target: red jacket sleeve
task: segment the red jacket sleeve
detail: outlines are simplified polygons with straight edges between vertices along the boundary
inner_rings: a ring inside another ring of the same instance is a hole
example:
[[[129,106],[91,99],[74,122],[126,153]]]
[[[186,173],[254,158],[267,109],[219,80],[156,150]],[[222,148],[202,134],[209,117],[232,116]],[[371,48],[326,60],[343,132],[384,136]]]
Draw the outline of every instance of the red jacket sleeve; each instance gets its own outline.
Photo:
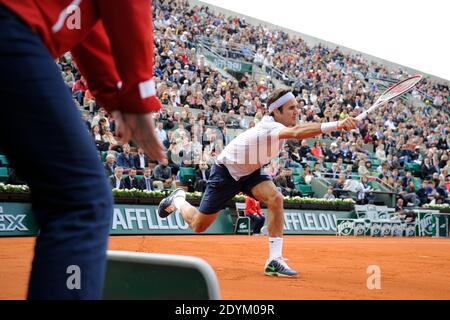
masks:
[[[89,89],[101,106],[110,112],[116,110],[120,110],[121,105],[120,102],[118,84],[120,80],[119,76],[116,70],[115,63],[113,59],[108,38],[101,22],[99,22],[90,32],[86,38],[81,43],[71,50],[72,55],[81,73],[86,79]]]
[[[103,23],[105,30],[110,42],[112,54],[115,64],[117,72],[122,82],[122,86],[120,90],[120,107],[123,112],[136,113],[146,113],[159,110],[161,105],[156,96],[156,91],[153,79],[153,30],[151,1],[147,0],[97,0],[100,17]]]

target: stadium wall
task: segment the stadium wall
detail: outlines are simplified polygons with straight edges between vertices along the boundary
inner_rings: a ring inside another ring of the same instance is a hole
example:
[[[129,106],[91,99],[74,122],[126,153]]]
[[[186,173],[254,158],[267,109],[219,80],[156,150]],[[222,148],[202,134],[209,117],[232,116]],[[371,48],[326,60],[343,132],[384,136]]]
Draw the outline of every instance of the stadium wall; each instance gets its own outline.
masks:
[[[176,213],[164,219],[160,218],[157,213],[158,205],[119,204],[115,203],[110,234],[115,235],[148,235],[195,234],[189,227],[180,214]],[[337,207],[326,207],[322,205],[312,209],[305,209],[301,206],[288,206],[291,208],[285,210],[285,223],[284,230],[285,234],[326,235],[336,235],[338,219],[355,218],[353,210],[339,211]],[[31,204],[24,202],[0,202],[0,236],[36,236],[39,230],[31,210]],[[236,232],[240,234],[248,234],[249,224],[242,224],[237,220],[233,204],[221,211],[218,218],[204,234],[219,234],[223,235],[235,233],[235,222],[238,221]],[[263,210],[267,216],[267,209]]]

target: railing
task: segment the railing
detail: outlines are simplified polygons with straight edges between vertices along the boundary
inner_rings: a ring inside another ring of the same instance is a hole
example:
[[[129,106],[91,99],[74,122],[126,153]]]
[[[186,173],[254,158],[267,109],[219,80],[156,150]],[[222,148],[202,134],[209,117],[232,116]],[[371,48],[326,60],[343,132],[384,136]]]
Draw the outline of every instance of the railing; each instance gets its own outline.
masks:
[[[374,180],[380,185],[386,188],[388,190],[381,190],[381,188],[378,190],[375,189],[368,192],[374,195],[374,201],[382,201],[386,205],[390,207],[395,207],[396,196],[397,194],[393,188],[393,187],[385,183],[378,178]],[[338,195],[340,193],[350,196],[352,199],[356,199],[357,193],[351,190],[347,190],[335,188],[334,189]],[[320,180],[328,186],[333,186],[330,180],[326,178],[326,175],[332,175],[330,174],[323,174]],[[352,177],[361,177],[358,175],[352,175]]]
[[[265,66],[262,64],[258,64],[254,62],[256,53],[256,51],[249,47],[241,44],[235,43],[229,46],[225,46],[217,42],[215,42],[210,38],[202,36],[196,36],[195,41],[197,45],[210,52],[215,56],[233,60],[242,60],[249,63],[256,65],[262,68],[265,73],[274,78],[282,81],[291,84],[296,80],[291,77],[278,68],[274,66]]]
[[[221,56],[219,54],[212,50],[208,47],[201,43],[197,43],[198,52],[203,51],[201,52],[206,52],[206,53],[211,55],[217,58],[221,58]],[[218,66],[216,66],[217,70],[226,78],[229,78],[234,77]]]
[[[371,176],[371,177],[375,178],[375,179],[371,181],[375,181],[380,185],[387,189],[388,189],[389,192],[395,192],[395,191],[394,187],[388,184],[382,180],[377,177]],[[321,177],[328,178],[335,176],[331,173],[321,173]],[[361,176],[357,174],[352,174],[349,176],[353,179],[354,178],[361,178]],[[328,179],[324,181],[326,181],[328,185],[331,185],[331,183]],[[376,191],[384,191],[380,189],[381,190],[373,190]]]

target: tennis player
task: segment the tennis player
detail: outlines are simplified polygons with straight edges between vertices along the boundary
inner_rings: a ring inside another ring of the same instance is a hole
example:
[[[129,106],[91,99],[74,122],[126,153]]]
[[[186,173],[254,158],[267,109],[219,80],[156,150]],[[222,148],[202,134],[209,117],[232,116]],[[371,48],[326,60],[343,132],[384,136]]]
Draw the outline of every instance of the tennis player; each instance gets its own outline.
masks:
[[[276,157],[283,148],[285,139],[304,139],[339,130],[344,130],[348,131],[356,128],[357,121],[350,117],[340,121],[324,123],[311,123],[296,125],[297,119],[299,114],[298,103],[290,89],[277,89],[270,96],[268,100],[269,115],[262,118],[258,125],[244,132],[231,141],[219,155],[216,163],[212,168],[205,192],[198,210],[185,200],[186,196],[182,189],[177,189],[169,196],[161,201],[158,210],[160,217],[165,217],[178,210],[194,232],[204,232],[214,221],[225,204],[237,194],[243,192],[266,204],[268,209],[269,255],[265,265],[265,274],[269,276],[296,277],[298,273],[288,266],[282,254],[284,217],[283,197],[274,184],[269,176],[263,172],[262,167]]]

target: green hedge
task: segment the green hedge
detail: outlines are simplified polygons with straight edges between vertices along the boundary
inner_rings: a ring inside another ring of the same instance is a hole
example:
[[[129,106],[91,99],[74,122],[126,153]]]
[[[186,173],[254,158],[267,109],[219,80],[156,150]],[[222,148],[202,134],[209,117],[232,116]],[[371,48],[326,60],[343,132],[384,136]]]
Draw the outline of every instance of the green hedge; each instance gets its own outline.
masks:
[[[113,189],[113,194],[116,199],[125,198],[150,199],[155,198],[163,198],[167,196],[168,192],[154,191],[143,191],[136,189],[125,190]],[[305,198],[296,196],[298,197],[284,197],[284,202],[290,204],[310,204],[333,205],[345,205],[350,206],[354,204],[354,201],[350,199],[341,199],[329,200],[318,198]],[[25,185],[6,185],[0,182],[0,193],[7,193],[12,194],[16,193],[27,194],[29,193],[29,187]],[[199,200],[203,197],[201,192],[193,192],[191,193],[187,192],[187,200]],[[245,195],[236,195],[232,200],[236,202],[245,202]]]

